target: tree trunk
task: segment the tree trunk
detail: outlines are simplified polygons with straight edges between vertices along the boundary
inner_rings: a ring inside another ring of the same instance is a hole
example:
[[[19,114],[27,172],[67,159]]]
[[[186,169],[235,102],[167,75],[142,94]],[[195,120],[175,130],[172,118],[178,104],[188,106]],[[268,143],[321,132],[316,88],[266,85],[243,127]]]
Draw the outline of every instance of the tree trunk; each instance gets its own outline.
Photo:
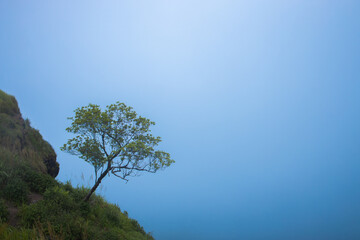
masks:
[[[93,187],[92,187],[90,191],[87,195],[83,200],[83,201],[87,202],[90,198],[93,193],[97,188],[101,182],[102,180],[107,174],[110,170],[111,168],[109,165],[107,168],[100,176]]]

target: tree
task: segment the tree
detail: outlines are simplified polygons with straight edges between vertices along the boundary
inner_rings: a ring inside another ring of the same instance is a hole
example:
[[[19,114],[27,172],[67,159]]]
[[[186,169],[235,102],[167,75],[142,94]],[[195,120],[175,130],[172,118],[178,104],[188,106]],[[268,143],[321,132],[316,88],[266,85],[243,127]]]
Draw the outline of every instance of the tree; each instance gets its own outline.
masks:
[[[72,120],[71,126],[66,129],[69,132],[75,134],[75,137],[70,139],[63,146],[61,150],[80,157],[93,166],[95,171],[95,183],[83,201],[88,201],[93,192],[95,191],[105,176],[110,173],[128,182],[128,177],[137,175],[141,172],[149,172],[154,173],[158,170],[169,166],[175,161],[170,158],[169,153],[155,149],[161,141],[161,137],[154,137],[151,133],[150,126],[156,124],[146,118],[137,115],[137,113],[123,103],[117,102],[106,107],[104,111],[97,105],[92,104],[75,110],[75,116],[67,119]]]

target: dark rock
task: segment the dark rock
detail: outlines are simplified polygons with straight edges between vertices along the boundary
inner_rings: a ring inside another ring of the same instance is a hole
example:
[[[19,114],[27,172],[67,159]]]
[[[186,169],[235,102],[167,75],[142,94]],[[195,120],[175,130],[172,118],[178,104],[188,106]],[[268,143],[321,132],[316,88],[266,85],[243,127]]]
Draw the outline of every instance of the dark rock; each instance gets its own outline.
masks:
[[[51,176],[55,178],[58,175],[59,171],[59,164],[56,160],[56,154],[54,153],[55,154],[50,154],[46,156],[45,156],[43,160],[45,165],[47,169],[47,173]]]

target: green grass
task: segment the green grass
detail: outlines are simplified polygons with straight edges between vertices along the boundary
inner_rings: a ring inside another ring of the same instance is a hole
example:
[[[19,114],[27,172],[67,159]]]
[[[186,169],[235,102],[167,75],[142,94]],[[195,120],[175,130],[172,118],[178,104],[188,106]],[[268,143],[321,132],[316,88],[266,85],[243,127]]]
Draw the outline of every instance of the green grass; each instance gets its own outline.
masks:
[[[58,166],[55,161],[56,157],[56,153],[48,142],[44,140],[38,130],[31,127],[28,119],[24,120],[22,117],[18,107],[16,99],[0,90],[0,159],[7,163],[5,165],[14,165],[14,161],[21,161],[26,162],[34,169],[44,173],[55,172]]]
[[[82,202],[89,189],[82,187],[75,188],[69,183],[64,184],[57,181],[44,174],[37,172],[26,166],[19,166],[22,170],[6,172],[8,176],[0,189],[1,196],[0,201],[0,217],[2,224],[0,228],[0,235],[13,236],[7,239],[72,239],[103,240],[116,239],[139,240],[149,240],[154,238],[150,234],[146,233],[136,220],[128,218],[127,214],[122,212],[118,206],[108,203],[101,196],[93,195],[89,202]],[[10,227],[5,223],[8,219],[8,213],[6,209],[6,201],[16,203],[19,208],[19,228]],[[28,199],[23,197],[35,190],[43,194],[43,199],[33,204],[29,204]],[[9,193],[9,189],[16,189]]]
[[[16,99],[12,96],[7,94],[1,90],[0,91],[0,112],[3,113],[7,114],[11,116],[18,114],[20,113]]]
[[[118,206],[108,203],[101,197],[95,194],[91,198],[89,202],[83,202],[83,199],[90,189],[82,187],[75,188],[68,182],[64,184],[57,181],[48,175],[37,171],[33,169],[25,162],[19,161],[14,161],[14,166],[8,166],[0,157],[0,176],[1,182],[0,187],[0,239],[74,239],[101,240],[116,239],[139,240],[148,240],[153,239],[152,236],[144,231],[137,221],[128,217],[126,212],[122,212]],[[6,202],[11,203],[19,208],[19,227],[15,228],[11,227],[6,224],[9,219]],[[31,205],[28,197],[31,192],[41,194],[43,199]],[[2,238],[1,236],[8,236],[8,238]]]

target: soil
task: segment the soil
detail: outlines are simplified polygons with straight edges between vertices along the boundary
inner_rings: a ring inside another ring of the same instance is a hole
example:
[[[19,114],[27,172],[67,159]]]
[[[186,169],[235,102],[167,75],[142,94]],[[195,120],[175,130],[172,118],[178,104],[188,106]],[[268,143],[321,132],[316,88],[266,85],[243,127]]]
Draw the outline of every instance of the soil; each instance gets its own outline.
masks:
[[[30,193],[28,197],[29,197],[30,203],[30,205],[35,203],[43,199],[43,196],[41,194],[37,193]]]
[[[17,206],[10,202],[7,202],[8,209],[9,213],[9,222],[8,220],[9,225],[15,227],[19,226],[20,220],[18,215],[19,209]],[[41,194],[35,193],[30,193],[28,197],[29,199],[29,203],[30,205],[35,203],[43,199],[43,197]]]
[[[19,209],[14,205],[13,204],[8,202],[7,205],[8,205],[8,209],[9,215],[8,224],[11,226],[17,227],[19,223],[18,213]]]

